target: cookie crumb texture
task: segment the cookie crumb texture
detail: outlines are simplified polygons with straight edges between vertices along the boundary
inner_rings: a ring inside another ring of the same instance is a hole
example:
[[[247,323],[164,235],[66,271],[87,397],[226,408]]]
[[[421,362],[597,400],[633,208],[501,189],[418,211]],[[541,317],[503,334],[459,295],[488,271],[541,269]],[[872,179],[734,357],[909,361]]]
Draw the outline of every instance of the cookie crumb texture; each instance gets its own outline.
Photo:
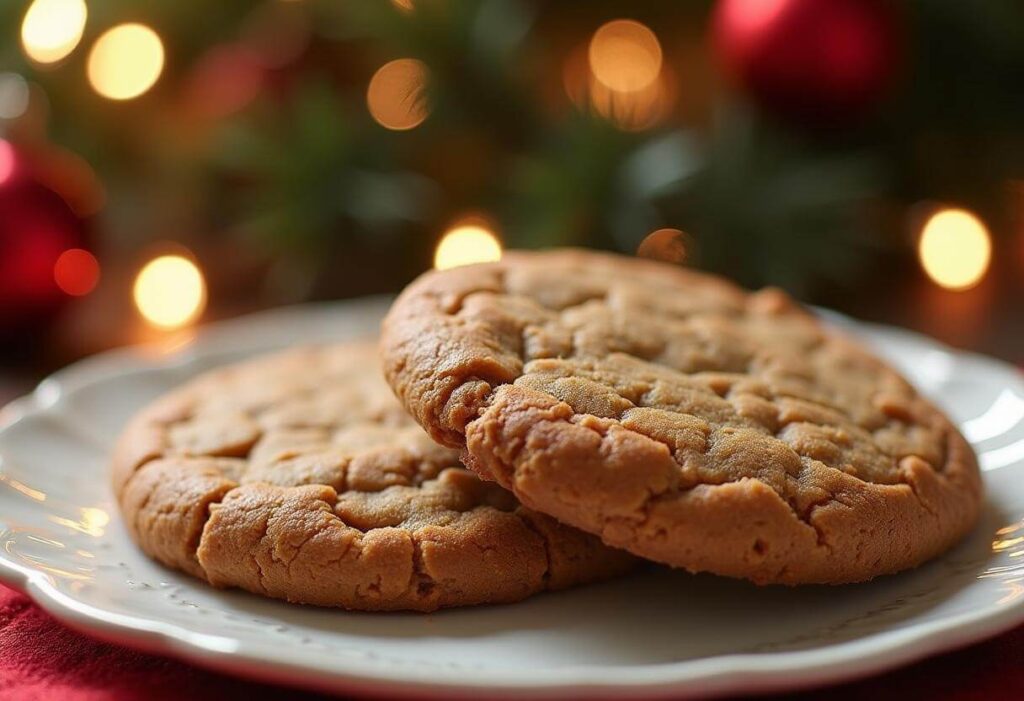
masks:
[[[399,297],[385,321],[382,343],[387,379],[410,411],[438,442],[464,449],[464,461],[479,474],[512,490],[523,504],[602,537],[606,543],[673,566],[772,583],[846,583],[912,567],[948,549],[971,529],[979,512],[981,485],[975,455],[950,421],[893,370],[857,344],[825,328],[779,290],[748,293],[719,278],[663,264],[611,255],[572,250],[508,254],[501,262],[426,273]]]
[[[208,373],[151,405],[130,424],[116,448],[112,475],[127,528],[145,552],[159,561],[223,587],[236,587],[288,601],[363,610],[432,610],[440,607],[516,601],[542,590],[562,588],[624,572],[633,563],[629,555],[603,546],[598,539],[523,508],[505,489],[484,482],[460,466],[455,451],[436,445],[409,419],[380,377],[376,347],[367,343],[295,350]]]

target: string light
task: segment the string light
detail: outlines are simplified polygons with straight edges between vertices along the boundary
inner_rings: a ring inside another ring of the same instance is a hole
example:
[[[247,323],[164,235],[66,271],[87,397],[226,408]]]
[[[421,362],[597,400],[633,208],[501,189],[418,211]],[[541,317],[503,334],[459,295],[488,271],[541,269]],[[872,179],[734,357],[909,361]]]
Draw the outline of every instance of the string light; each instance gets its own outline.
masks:
[[[423,122],[430,113],[424,98],[424,92],[429,75],[427,67],[419,60],[404,58],[385,63],[372,77],[367,90],[367,104],[371,115],[380,125],[393,130],[408,130],[414,128]]]
[[[966,290],[978,284],[989,268],[991,257],[991,241],[989,233],[982,221],[971,212],[961,209],[943,209],[930,217],[923,228],[918,245],[918,253],[922,267],[933,281],[944,288],[955,290]]]
[[[687,255],[685,235],[681,230],[672,228],[663,228],[655,231],[645,237],[638,247],[637,256],[679,264],[685,262]]]
[[[97,259],[89,252],[83,249],[74,248],[64,251],[58,258],[54,266],[54,280],[58,287],[67,294],[73,296],[83,296],[89,294],[97,285],[101,273]]]
[[[86,22],[88,12],[84,0],[34,0],[25,13],[21,28],[21,39],[25,54],[34,61],[41,64],[55,63],[70,54],[80,42]]]
[[[434,258],[434,267],[441,270],[469,264],[501,260],[502,246],[494,233],[480,224],[464,224],[455,227],[446,232],[437,247]]]
[[[601,84],[614,91],[629,92],[641,90],[651,85],[658,77],[662,64],[662,50],[654,33],[646,26],[633,20],[622,19],[609,22],[601,26],[592,37],[589,47],[589,63],[594,76]]]
[[[181,255],[163,255],[148,262],[137,275],[133,290],[134,302],[141,315],[154,326],[165,329],[179,328],[197,319],[205,308],[206,300],[206,286],[202,273],[193,261]]]
[[[144,94],[156,83],[162,71],[164,63],[164,48],[159,36],[149,27],[136,23],[127,23],[113,27],[98,38],[89,55],[87,69],[89,82],[98,94],[113,100],[129,100]]]

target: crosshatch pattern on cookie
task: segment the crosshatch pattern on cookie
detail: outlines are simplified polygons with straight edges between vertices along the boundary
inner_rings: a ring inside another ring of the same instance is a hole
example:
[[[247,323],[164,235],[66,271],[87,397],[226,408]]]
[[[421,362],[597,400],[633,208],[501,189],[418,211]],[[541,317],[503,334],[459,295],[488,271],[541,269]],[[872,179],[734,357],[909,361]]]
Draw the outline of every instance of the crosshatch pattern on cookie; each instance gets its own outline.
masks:
[[[439,607],[516,600],[545,589],[558,589],[626,570],[632,558],[602,546],[598,540],[521,507],[506,490],[478,479],[459,465],[456,452],[435,444],[408,418],[379,376],[375,346],[363,344],[296,350],[210,373],[155,403],[134,421],[119,443],[113,477],[129,532],[153,558],[213,583],[300,602],[368,610],[401,609],[431,610]]]
[[[675,565],[770,581],[850,581],[911,566],[949,546],[975,521],[981,488],[973,454],[950,422],[894,371],[854,343],[828,330],[777,289],[749,294],[718,278],[654,263],[578,251],[510,254],[500,263],[426,274],[399,298],[385,323],[383,346],[387,378],[413,415],[439,442],[465,448],[467,465],[513,490],[524,503],[604,537],[605,541]],[[727,528],[742,506],[751,522]],[[700,542],[704,538],[729,541],[721,547]]]

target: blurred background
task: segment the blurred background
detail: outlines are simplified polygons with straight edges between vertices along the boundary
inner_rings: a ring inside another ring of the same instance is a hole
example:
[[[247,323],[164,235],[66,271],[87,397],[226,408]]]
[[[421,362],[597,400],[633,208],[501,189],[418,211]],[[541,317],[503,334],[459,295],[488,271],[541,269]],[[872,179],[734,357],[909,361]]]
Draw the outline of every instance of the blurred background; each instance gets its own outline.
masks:
[[[748,286],[780,285],[807,302],[924,331],[950,343],[1024,363],[1024,6],[1019,0],[691,0],[687,2],[559,2],[539,0],[147,0],[7,0],[0,9],[0,391],[22,391],[51,369],[104,348],[147,340],[181,338],[201,322],[282,304],[395,291],[427,268],[497,257],[503,248],[581,245],[658,258],[722,273]]]

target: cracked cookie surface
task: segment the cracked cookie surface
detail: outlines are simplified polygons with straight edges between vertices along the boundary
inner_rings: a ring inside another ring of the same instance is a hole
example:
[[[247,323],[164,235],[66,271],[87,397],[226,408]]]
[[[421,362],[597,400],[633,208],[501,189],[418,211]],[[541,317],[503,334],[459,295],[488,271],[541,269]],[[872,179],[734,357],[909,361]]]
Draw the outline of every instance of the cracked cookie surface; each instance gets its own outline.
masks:
[[[950,421],[893,370],[858,344],[825,327],[778,289],[749,293],[719,278],[663,264],[592,251],[509,252],[501,262],[427,273],[410,285],[394,304],[384,324],[382,347],[386,377],[413,416],[438,442],[463,450],[463,461],[482,476],[510,489],[523,504],[601,537],[606,543],[673,566],[772,583],[839,583],[861,581],[917,565],[954,545],[976,522],[982,491],[975,455]]]
[[[482,481],[459,464],[457,452],[437,445],[405,414],[380,375],[377,348],[372,342],[297,349],[209,372],[156,401],[133,419],[118,442],[113,461],[113,483],[129,533],[149,556],[222,587],[235,587],[290,601],[361,610],[432,610],[440,607],[516,601],[546,589],[559,589],[625,572],[634,558],[602,545],[598,539],[522,507],[506,489]]]

